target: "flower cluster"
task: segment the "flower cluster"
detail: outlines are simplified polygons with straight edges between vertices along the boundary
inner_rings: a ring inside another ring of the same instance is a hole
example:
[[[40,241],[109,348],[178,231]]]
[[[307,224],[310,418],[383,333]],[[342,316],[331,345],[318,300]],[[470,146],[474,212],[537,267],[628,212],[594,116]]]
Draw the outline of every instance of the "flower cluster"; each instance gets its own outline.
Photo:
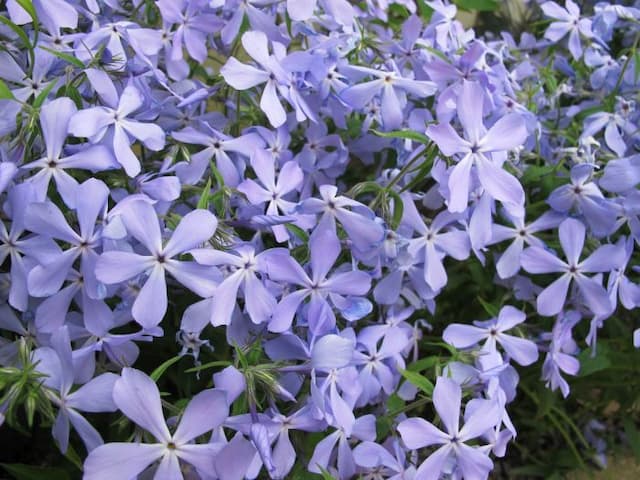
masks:
[[[586,2],[526,2],[540,20],[537,33],[481,35],[459,23],[456,5],[444,0],[286,0],[7,0],[0,18],[0,267],[0,423],[19,424],[23,406],[30,424],[38,411],[62,453],[80,448],[85,479],[220,479],[287,478],[295,472],[344,479],[484,479],[516,436],[518,425],[508,414],[518,392],[521,368],[538,369],[546,386],[567,396],[585,344],[595,351],[598,331],[618,312],[640,306],[640,286],[633,281],[640,233],[640,115],[635,107],[640,85],[640,7]],[[156,386],[163,374],[180,370],[166,397]],[[101,417],[121,418],[116,434],[92,421]],[[477,302],[471,317],[462,313],[466,301]]]

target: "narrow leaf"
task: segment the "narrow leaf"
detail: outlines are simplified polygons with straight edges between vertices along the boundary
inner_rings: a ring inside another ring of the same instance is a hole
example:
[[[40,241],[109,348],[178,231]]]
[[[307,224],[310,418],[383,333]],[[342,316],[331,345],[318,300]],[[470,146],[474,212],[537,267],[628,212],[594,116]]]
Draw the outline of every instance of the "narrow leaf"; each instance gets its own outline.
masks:
[[[85,67],[84,63],[80,60],[72,55],[45,47],[40,45],[40,48],[46,51],[59,58],[64,60],[73,65],[83,70]]]
[[[406,130],[400,130],[389,132],[383,132],[376,130],[370,130],[376,135],[385,138],[396,138],[407,139],[421,143],[426,144],[430,143],[430,139],[425,135],[415,131],[404,129]]]
[[[180,356],[175,356],[164,362],[153,371],[150,376],[156,383],[159,379],[169,367],[178,362],[182,357]]]
[[[209,205],[211,186],[211,177],[209,177],[205,186],[198,201],[197,206],[198,209],[207,209],[208,211]]]
[[[6,99],[11,100],[15,100],[15,98],[13,94],[9,88],[4,81],[0,79],[0,99],[2,100]]]
[[[428,395],[431,396],[434,390],[434,386],[432,382],[422,375],[416,372],[408,370],[402,370],[401,368],[400,372],[403,377],[412,384],[421,390]]]

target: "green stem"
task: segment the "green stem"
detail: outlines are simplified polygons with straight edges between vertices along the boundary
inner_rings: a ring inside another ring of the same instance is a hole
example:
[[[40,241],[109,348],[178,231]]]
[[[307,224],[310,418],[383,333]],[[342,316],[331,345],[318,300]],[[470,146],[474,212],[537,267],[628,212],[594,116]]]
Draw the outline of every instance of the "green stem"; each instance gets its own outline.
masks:
[[[547,416],[551,422],[561,434],[567,443],[570,449],[576,458],[579,464],[582,469],[587,468],[577,448],[571,438],[569,434],[563,427],[554,415],[548,414]]]
[[[631,60],[634,55],[640,41],[640,34],[637,34],[634,40],[634,42],[630,49],[629,54],[626,59],[615,85],[613,89],[609,95],[608,102],[611,107],[617,93],[622,83],[624,75],[629,65]]]

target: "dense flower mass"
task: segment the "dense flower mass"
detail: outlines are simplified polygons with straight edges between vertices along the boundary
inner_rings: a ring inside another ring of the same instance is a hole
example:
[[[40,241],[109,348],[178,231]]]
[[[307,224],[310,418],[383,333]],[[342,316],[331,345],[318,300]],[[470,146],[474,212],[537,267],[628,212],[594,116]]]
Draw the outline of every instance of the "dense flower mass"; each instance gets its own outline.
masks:
[[[598,409],[574,422],[553,399],[570,396],[574,379],[609,367],[615,353],[640,347],[640,331],[626,312],[640,306],[636,263],[640,238],[640,41],[640,2],[525,1],[520,4],[529,32],[465,28],[458,10],[498,10],[501,2],[432,0],[6,0],[0,16],[0,427],[15,432],[33,429],[36,418],[87,480],[136,478],[236,480],[262,478],[405,479],[485,479],[517,441],[527,444],[527,401],[559,431],[574,458],[604,459],[603,431],[621,426],[599,424]],[[627,442],[640,437],[631,419],[623,426]]]

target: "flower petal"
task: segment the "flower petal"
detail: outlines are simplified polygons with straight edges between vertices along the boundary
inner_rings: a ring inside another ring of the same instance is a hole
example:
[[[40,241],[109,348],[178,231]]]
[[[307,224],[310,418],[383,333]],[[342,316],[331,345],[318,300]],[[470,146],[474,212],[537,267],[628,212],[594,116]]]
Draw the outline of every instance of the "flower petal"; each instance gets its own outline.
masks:
[[[156,439],[162,442],[167,442],[172,440],[163,415],[159,391],[154,381],[141,371],[126,366],[121,372],[121,376],[115,383],[113,389],[113,399],[118,408],[130,419],[138,425],[154,435]]]
[[[162,456],[165,448],[163,445],[157,444],[115,443],[110,443],[101,446],[90,452],[84,464],[84,479],[89,480],[112,480],[116,478],[123,479],[129,479],[134,478],[151,464]]]

